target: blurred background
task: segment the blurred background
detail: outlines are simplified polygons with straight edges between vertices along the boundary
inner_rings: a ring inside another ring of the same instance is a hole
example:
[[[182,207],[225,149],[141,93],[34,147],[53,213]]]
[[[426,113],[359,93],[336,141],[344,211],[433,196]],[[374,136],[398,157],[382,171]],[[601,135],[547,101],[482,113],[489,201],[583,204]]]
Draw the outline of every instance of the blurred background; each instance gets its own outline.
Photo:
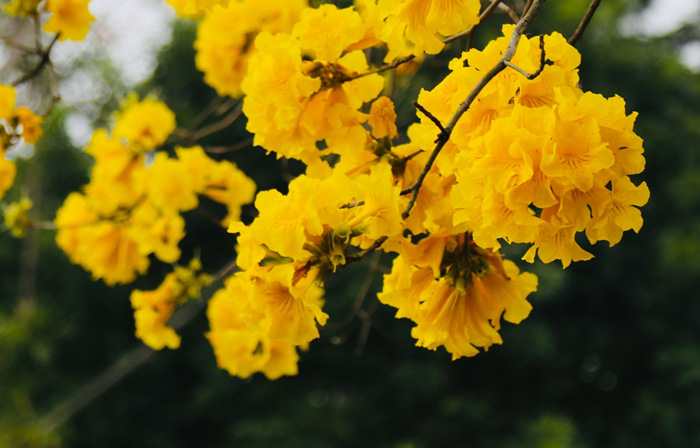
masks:
[[[503,324],[504,343],[474,357],[451,361],[448,353],[413,347],[410,321],[393,319],[394,309],[379,305],[375,296],[392,257],[386,254],[343,270],[327,281],[326,307],[332,326],[301,355],[299,376],[270,381],[260,374],[243,381],[217,369],[200,303],[185,310],[192,319],[181,328],[182,348],[154,353],[135,339],[129,295],[132,288],[153,289],[172,268],[154,260],[148,274],[131,285],[109,288],[69,261],[55,244],[53,231],[30,232],[24,240],[0,233],[0,447],[341,447],[544,447],[700,447],[700,4],[695,0],[604,0],[578,47],[583,56],[580,74],[584,90],[625,98],[628,113],[639,112],[635,130],[645,141],[647,169],[633,181],[647,181],[652,197],[642,211],[645,222],[640,234],[628,233],[617,246],[580,244],[596,257],[563,270],[559,264],[520,265],[540,276],[540,289],[529,298],[535,309],[521,325]],[[176,112],[179,127],[187,128],[216,97],[194,66],[195,21],[178,21],[163,0],[93,0],[89,7],[97,18],[85,42],[57,44],[54,61],[62,77],[58,90],[64,100],[45,123],[46,134],[35,147],[21,146],[10,153],[18,162],[19,177],[4,201],[10,202],[27,193],[35,202],[34,219],[51,221],[65,196],[87,182],[91,160],[82,150],[95,127],[104,126],[129,91],[157,95]],[[206,271],[215,272],[235,257],[235,238],[197,212],[188,212],[183,261],[199,250]],[[248,147],[214,157],[233,161],[256,181],[259,189],[286,189],[286,179],[301,172],[302,166],[269,156],[260,148]],[[455,43],[440,56],[426,60],[405,92],[395,98],[401,132],[417,119],[411,103],[421,88],[432,89],[447,73],[447,61],[460,53],[464,43]],[[548,1],[529,32],[572,34],[588,6],[587,0]],[[0,82],[6,82],[33,65],[5,46],[0,48]],[[201,142],[211,146],[231,146],[249,139],[243,120]],[[19,91],[19,104],[37,106],[46,101],[47,77],[40,77]],[[495,13],[477,33],[477,49],[499,34],[507,15]],[[29,32],[24,23],[1,17],[0,35],[19,37]],[[361,301],[363,312],[345,325],[350,308]],[[506,255],[518,259],[523,247],[509,247]],[[206,210],[224,216],[214,203],[203,203]],[[248,208],[243,219],[250,223],[254,212]]]

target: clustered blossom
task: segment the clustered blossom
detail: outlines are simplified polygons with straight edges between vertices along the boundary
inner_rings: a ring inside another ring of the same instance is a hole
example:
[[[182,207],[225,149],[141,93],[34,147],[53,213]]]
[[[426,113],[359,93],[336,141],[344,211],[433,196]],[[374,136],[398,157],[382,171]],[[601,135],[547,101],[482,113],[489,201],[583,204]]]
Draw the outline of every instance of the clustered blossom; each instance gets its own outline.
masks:
[[[187,267],[176,266],[173,273],[168,274],[163,282],[156,290],[148,291],[134,290],[131,295],[131,303],[134,310],[134,316],[136,328],[136,336],[152,349],[157,350],[167,347],[172,349],[179,348],[181,340],[180,336],[167,324],[177,305],[191,299],[199,298],[202,287],[209,285],[212,278],[206,274],[196,275],[202,268],[200,260],[196,258],[191,260]]]
[[[532,263],[537,252],[543,262],[561,260],[565,268],[573,261],[588,260],[593,256],[581,248],[575,240],[576,233],[585,231],[591,244],[603,239],[613,245],[619,242],[623,232],[632,229],[638,232],[642,225],[641,213],[636,207],[644,205],[650,196],[645,182],[636,187],[628,176],[642,172],[645,164],[641,139],[632,130],[637,113],[626,115],[624,101],[618,96],[609,99],[577,88],[580,55],[560,34],[555,33],[542,39],[522,37],[512,63],[531,73],[538,69],[543,51],[548,61],[540,75],[532,81],[513,69],[505,69],[484,89],[475,103],[457,124],[450,140],[437,163],[443,176],[455,175],[457,182],[451,192],[451,203],[455,210],[454,225],[466,223],[481,247],[497,250],[501,241],[533,244],[524,258]],[[505,50],[513,26],[504,26],[504,36],[492,42],[482,51],[473,49],[451,63],[452,73],[432,91],[422,91],[418,101],[440,120],[447,121],[469,91]],[[428,142],[438,129],[425,118],[421,126],[422,142]]]
[[[6,159],[5,151],[22,139],[28,144],[35,144],[38,138],[44,134],[41,128],[43,118],[35,115],[26,107],[16,107],[16,93],[14,87],[0,84],[0,200],[13,183],[16,175],[16,168],[15,163]]]
[[[197,51],[195,61],[197,68],[205,73],[204,81],[216,89],[220,96],[228,95],[234,97],[242,97],[241,83],[248,71],[248,61],[255,51],[254,41],[257,35],[264,31],[273,34],[290,31],[299,18],[299,14],[307,5],[306,0],[268,0],[263,2],[252,0],[232,1],[226,6],[214,6],[197,27],[197,39],[194,46]]]
[[[69,256],[72,262],[79,264],[109,285],[132,282],[140,274],[144,274],[150,264],[149,255],[153,254],[162,261],[174,264],[180,257],[179,242],[184,236],[185,223],[180,213],[198,207],[198,195],[204,195],[227,206],[229,213],[223,225],[239,219],[241,206],[252,201],[255,190],[255,184],[230,162],[216,162],[207,156],[201,147],[176,148],[176,159],[161,151],[155,155],[153,165],[146,167],[144,153],[161,145],[175,128],[174,114],[161,102],[148,98],[140,101],[132,97],[125,104],[119,115],[111,137],[105,129],[97,129],[86,152],[95,158],[91,180],[82,193],[71,193],[57,214],[55,222],[58,229],[57,243]]]
[[[326,323],[324,281],[336,272],[375,249],[396,254],[378,300],[397,309],[395,317],[411,319],[416,345],[434,350],[441,346],[456,359],[501,343],[501,319],[517,325],[530,314],[529,294],[537,290],[538,279],[498,253],[502,243],[530,244],[524,260],[569,263],[593,258],[575,240],[582,231],[592,244],[602,239],[616,245],[626,230],[640,231],[643,221],[639,208],[650,198],[646,182],[636,185],[630,177],[644,171],[642,140],[634,132],[635,113],[628,115],[621,97],[606,98],[577,88],[580,54],[559,34],[520,38],[510,65],[485,86],[463,116],[456,115],[460,105],[489,70],[503,57],[515,28],[505,25],[501,36],[481,50],[471,49],[449,63],[451,73],[430,91],[422,90],[418,98],[420,122],[410,126],[402,139],[386,78],[371,67],[368,55],[378,50],[386,63],[413,54],[413,66],[396,70],[415,71],[426,54],[437,54],[445,47],[444,38],[467,30],[479,23],[479,0],[357,0],[351,9],[325,4],[312,9],[306,0],[168,0],[180,16],[198,20],[196,65],[221,96],[244,97],[242,108],[257,147],[306,164],[306,172],[290,181],[286,195],[274,189],[255,194],[255,184],[231,163],[211,160],[199,146],[157,152],[176,127],[175,116],[161,101],[130,97],[116,115],[113,130],[97,129],[86,152],[95,158],[90,183],[79,193],[70,194],[56,216],[57,242],[70,258],[107,284],[128,283],[148,270],[151,255],[167,263],[178,262],[185,225],[181,213],[198,207],[200,195],[226,205],[229,213],[221,223],[237,236],[237,270],[208,303],[209,339],[220,368],[244,379],[259,371],[271,379],[298,373],[298,347],[305,351]],[[155,291],[134,291],[131,297],[138,337],[153,349],[178,348],[181,339],[167,323],[178,305],[200,295],[200,289],[211,281],[194,259],[187,268],[177,267]],[[41,134],[40,119],[24,108],[14,109],[14,89],[0,85],[0,153],[20,136],[32,144]],[[45,28],[70,39],[83,38],[90,20],[86,0],[48,0],[46,10],[54,13]],[[8,207],[14,232],[28,228],[29,202]],[[0,156],[0,194],[12,184],[14,165]],[[5,9],[22,16],[35,13],[39,2],[14,0]],[[241,206],[253,201],[258,214],[249,225],[240,222]],[[459,117],[450,134],[441,127]]]

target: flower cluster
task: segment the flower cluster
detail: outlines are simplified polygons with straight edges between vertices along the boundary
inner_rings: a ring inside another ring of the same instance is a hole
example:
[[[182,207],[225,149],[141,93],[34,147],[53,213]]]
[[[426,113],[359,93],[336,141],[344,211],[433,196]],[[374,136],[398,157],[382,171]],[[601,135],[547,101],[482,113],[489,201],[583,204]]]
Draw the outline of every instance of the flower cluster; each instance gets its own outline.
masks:
[[[42,28],[47,32],[58,35],[58,40],[63,41],[67,39],[76,41],[83,40],[89,31],[90,23],[95,20],[88,8],[88,4],[90,0],[47,0],[42,10],[39,9],[42,2],[39,0],[12,0],[12,2],[5,5],[3,11],[9,15],[25,17],[30,17],[45,12],[52,14]]]
[[[402,254],[394,260],[392,272],[384,277],[384,290],[377,296],[381,302],[397,308],[396,318],[408,318],[417,323],[411,333],[417,340],[417,345],[433,350],[442,345],[455,359],[464,356],[475,356],[478,352],[477,346],[487,350],[493,344],[503,343],[499,333],[501,315],[509,322],[517,324],[527,317],[532,307],[526,300],[527,296],[537,289],[537,277],[530,273],[521,273],[513,262],[502,259],[498,253],[478,247],[471,238],[471,234],[455,235],[445,233],[431,235],[416,244],[406,242],[402,248]]]
[[[155,350],[160,350],[165,347],[173,349],[179,348],[181,340],[173,328],[166,325],[178,305],[200,297],[202,287],[209,285],[212,278],[206,274],[196,275],[202,268],[200,260],[196,258],[191,260],[187,267],[177,266],[173,272],[167,275],[162,284],[155,291],[148,291],[134,290],[131,295],[131,304],[133,309],[136,329],[135,335],[151,348]]]
[[[302,11],[300,20],[294,27],[291,34],[262,32],[255,41],[256,52],[250,57],[247,77],[243,80],[242,89],[246,95],[243,109],[248,119],[247,129],[255,135],[255,144],[284,157],[299,159],[308,164],[314,163],[323,155],[331,153],[344,154],[361,151],[366,141],[362,124],[368,118],[358,110],[365,103],[375,98],[384,87],[384,79],[377,74],[355,79],[351,77],[368,69],[366,55],[361,51],[366,28],[359,14],[350,8],[338,9],[333,5],[324,5],[317,9],[308,8]],[[316,143],[325,140],[327,150],[319,151]],[[303,61],[303,54],[313,55],[313,61]]]
[[[644,170],[642,140],[632,131],[636,114],[626,115],[624,101],[618,97],[608,99],[576,88],[580,55],[559,33],[539,39],[522,37],[512,64],[530,73],[537,72],[544,54],[547,61],[541,73],[532,80],[509,68],[500,73],[481,93],[474,104],[458,123],[437,163],[443,176],[456,175],[457,182],[450,195],[455,212],[454,225],[466,223],[474,234],[474,239],[481,247],[499,249],[500,241],[534,244],[524,258],[532,262],[537,251],[543,262],[561,260],[565,268],[572,261],[586,260],[593,257],[576,243],[575,234],[585,230],[590,243],[606,239],[612,246],[620,241],[623,231],[641,229],[642,216],[637,207],[647,203],[649,191],[645,183],[635,187],[629,177]],[[442,121],[448,121],[466,95],[506,49],[508,37],[501,37],[488,45],[483,51],[472,50],[450,63],[452,73],[432,91],[422,91],[418,101]],[[417,133],[425,144],[433,138],[438,128],[426,118]],[[504,26],[504,35],[510,37],[512,26]]]
[[[207,312],[210,330],[206,335],[214,350],[219,368],[227,370],[231,375],[246,378],[257,372],[261,372],[269,379],[273,380],[285,375],[296,375],[298,371],[297,364],[299,358],[295,345],[287,340],[269,338],[260,330],[247,324],[245,319],[247,295],[235,296],[229,293],[244,292],[250,279],[237,275],[228,280],[227,287],[216,292],[209,302]]]
[[[27,143],[34,144],[43,133],[41,126],[43,119],[33,113],[26,107],[16,107],[16,93],[14,87],[6,85],[0,85],[0,200],[12,185],[16,174],[15,164],[5,158],[5,151],[22,139]]]
[[[298,21],[301,10],[307,6],[306,0],[279,0],[262,2],[251,0],[233,1],[226,7],[216,6],[206,15],[197,28],[197,39],[194,46],[197,51],[195,59],[197,68],[205,73],[204,81],[216,89],[220,96],[228,95],[234,97],[242,97],[241,83],[247,72],[249,59],[256,49],[253,43],[260,32],[265,31],[272,34],[291,31],[293,25]]]
[[[396,317],[411,319],[416,345],[434,350],[442,346],[457,359],[501,343],[501,318],[517,325],[530,314],[529,294],[537,290],[538,279],[498,253],[502,243],[529,243],[524,260],[561,261],[564,266],[593,257],[576,243],[576,234],[584,231],[590,242],[619,243],[624,231],[641,229],[643,221],[639,209],[650,197],[646,184],[635,185],[630,178],[644,170],[642,141],[633,131],[636,114],[627,115],[622,98],[605,98],[578,88],[579,53],[559,34],[526,38],[509,25],[483,50],[471,49],[449,63],[451,73],[431,91],[422,90],[416,104],[420,118],[402,137],[391,97],[399,84],[389,84],[381,71],[443,51],[445,37],[465,32],[479,23],[479,0],[356,0],[353,8],[341,8],[327,3],[312,9],[306,0],[168,0],[182,17],[199,18],[196,65],[221,96],[244,97],[242,108],[255,144],[280,157],[296,159],[306,164],[306,172],[289,182],[287,194],[272,189],[255,196],[256,217],[248,226],[239,221],[241,206],[254,200],[255,184],[229,162],[214,162],[198,147],[156,152],[176,127],[174,114],[160,101],[131,97],[117,117],[113,131],[97,130],[87,150],[95,159],[91,180],[82,193],[71,193],[57,216],[58,244],[78,263],[108,284],[129,283],[148,268],[150,254],[165,262],[177,262],[185,225],[181,213],[198,207],[200,194],[226,205],[229,214],[221,223],[238,236],[237,271],[209,303],[210,340],[220,368],[244,378],[260,371],[270,379],[297,374],[298,348],[305,350],[330,318],[324,311],[324,281],[334,273],[376,249],[397,254],[378,300],[397,309]],[[166,324],[178,304],[197,296],[209,277],[196,275],[202,267],[195,261],[187,268],[177,267],[156,291],[133,291],[137,336],[154,349],[179,347],[180,337]],[[13,130],[13,104],[4,109],[0,94],[0,115]],[[26,123],[21,134],[28,141],[38,127]],[[11,3],[19,15],[34,3]],[[494,68],[503,69],[492,80],[483,77]],[[382,60],[393,64],[373,69],[369,66]],[[76,5],[85,0],[59,0]],[[463,101],[477,92],[473,103]]]
[[[198,195],[204,195],[227,206],[229,212],[224,224],[238,220],[241,206],[252,201],[255,191],[255,184],[230,162],[217,162],[208,157],[200,147],[175,149],[176,159],[163,152],[155,154],[152,166],[146,167],[145,152],[160,146],[175,128],[174,114],[162,103],[149,98],[141,101],[131,97],[119,115],[111,137],[104,128],[96,131],[86,151],[95,158],[91,180],[84,188],[84,193],[71,193],[58,213],[55,222],[58,228],[57,243],[69,256],[72,262],[79,264],[110,285],[130,282],[148,269],[150,253],[166,263],[176,262],[180,256],[178,244],[184,235],[184,221],[180,213],[198,207]]]

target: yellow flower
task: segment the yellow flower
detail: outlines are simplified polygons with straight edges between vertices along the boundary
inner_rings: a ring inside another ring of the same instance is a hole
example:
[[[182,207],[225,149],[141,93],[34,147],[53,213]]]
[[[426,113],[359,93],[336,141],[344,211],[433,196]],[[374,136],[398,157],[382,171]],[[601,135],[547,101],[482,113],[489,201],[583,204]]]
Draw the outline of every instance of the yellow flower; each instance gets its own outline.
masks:
[[[397,117],[394,108],[394,104],[388,97],[382,96],[373,102],[368,120],[368,124],[372,127],[372,134],[375,138],[380,139],[384,137],[394,138],[398,136],[398,133],[395,122]]]
[[[285,375],[296,375],[298,371],[297,363],[299,358],[294,344],[284,340],[272,340],[250,330],[241,317],[241,312],[236,305],[245,298],[241,296],[230,296],[226,289],[221,289],[215,293],[208,303],[207,316],[209,320],[210,330],[206,335],[213,347],[219,368],[227,370],[231,375],[246,378],[259,371],[265,374],[267,378],[273,380]],[[234,277],[227,284],[239,282],[241,277]]]
[[[197,68],[205,73],[205,82],[215,88],[218,94],[236,97],[242,96],[241,83],[247,72],[248,66],[248,59],[253,53],[255,48],[253,44],[258,33],[265,30],[273,34],[281,32],[290,32],[294,23],[298,20],[300,11],[307,6],[306,0],[282,0],[259,2],[252,0],[230,2],[227,7],[214,7],[197,27],[197,39],[194,44],[197,53],[195,59]]]
[[[564,268],[568,267],[572,261],[584,261],[593,258],[593,255],[581,248],[575,240],[576,231],[574,226],[563,226],[559,223],[552,223],[546,219],[547,215],[557,213],[547,208],[542,214],[546,221],[535,240],[533,244],[523,257],[522,259],[532,263],[536,253],[544,263],[549,263],[555,260],[561,260],[562,264]]]
[[[102,216],[97,212],[93,198],[77,193],[71,193],[57,213],[55,223],[58,229],[56,240],[60,248],[66,252],[73,263],[79,264],[92,273],[95,279],[101,278],[110,286],[119,283],[129,283],[136,279],[137,275],[144,274],[150,264],[148,256],[153,253],[162,261],[173,263],[180,257],[178,243],[184,236],[184,221],[179,214],[163,214],[151,203],[144,199],[129,208],[121,208],[108,215]]]
[[[165,152],[158,152],[153,165],[144,171],[145,181],[147,194],[152,203],[161,210],[175,212],[192,210],[198,206],[199,202],[184,164],[176,159],[170,158]]]
[[[587,235],[592,244],[599,240],[607,240],[612,247],[620,241],[624,231],[633,230],[638,233],[644,223],[639,208],[649,201],[650,192],[645,182],[636,187],[627,176],[617,179],[612,179],[612,186],[611,199],[607,204],[599,219],[592,220],[586,230]]]
[[[307,8],[302,11],[300,20],[294,27],[292,35],[298,38],[302,48],[310,50],[314,59],[323,62],[335,62],[349,45],[359,41],[364,37],[365,27],[359,14],[350,8],[340,9],[331,4],[324,4],[317,9]]]
[[[176,12],[180,17],[194,19],[200,18],[212,10],[215,6],[220,5],[224,7],[230,3],[235,3],[230,0],[167,0],[170,5],[174,8]]]
[[[20,238],[25,236],[27,230],[30,226],[32,222],[28,215],[29,210],[34,206],[31,200],[27,198],[22,198],[20,201],[12,203],[3,209],[4,218],[6,227],[11,230],[14,236]]]
[[[610,168],[615,162],[614,154],[605,144],[601,142],[599,128],[594,120],[586,120],[582,124],[564,121],[558,122],[552,136],[554,140],[544,148],[541,167],[543,173],[563,184],[572,183],[581,191],[588,191],[593,185],[594,174],[606,168]]]
[[[316,284],[317,269],[296,263],[263,268],[257,267],[235,275],[241,279],[229,284],[228,291],[232,297],[247,296],[243,318],[250,329],[260,333],[271,339],[288,341],[295,345],[304,344],[319,337],[316,323],[324,326],[329,316],[320,309],[323,305],[323,289]]]
[[[10,120],[14,114],[16,97],[16,93],[14,87],[8,85],[4,85],[0,84],[0,119]]]
[[[250,59],[248,75],[242,83],[242,88],[246,95],[243,110],[248,118],[247,129],[255,134],[255,144],[276,152],[278,156],[298,159],[311,165],[323,154],[315,144],[325,139],[330,152],[341,154],[362,151],[366,140],[366,132],[361,124],[368,117],[357,110],[365,103],[376,97],[384,86],[383,78],[376,74],[344,82],[348,77],[367,69],[367,61],[363,52],[355,51],[342,56],[333,63],[326,63],[322,61],[302,62],[302,47],[298,39],[281,33],[274,36],[264,31],[258,37],[255,44],[257,51]]]
[[[117,116],[117,121],[114,131],[114,138],[124,138],[142,150],[153,150],[163,143],[176,127],[175,114],[162,102],[149,98],[139,101],[137,95],[131,95],[124,104],[122,110]]]
[[[134,313],[136,328],[136,336],[143,341],[146,345],[155,350],[160,350],[166,346],[172,349],[180,348],[180,338],[172,328],[166,325],[177,305],[191,299],[198,298],[202,287],[208,285],[212,279],[206,274],[197,275],[197,271],[201,270],[201,262],[196,258],[191,260],[188,267],[176,267],[174,272],[167,275],[162,284],[155,291],[148,291],[134,290],[131,295],[131,303]]]
[[[179,348],[181,339],[174,329],[166,325],[176,306],[174,300],[180,291],[174,274],[169,274],[161,285],[154,291],[133,290],[130,298],[134,314],[136,329],[135,335],[149,347],[155,350],[160,350],[166,347],[173,349]]]
[[[453,360],[463,356],[473,356],[478,353],[477,346],[487,349],[493,344],[501,344],[502,340],[498,332],[500,328],[500,316],[505,311],[504,318],[508,321],[517,324],[527,317],[531,308],[525,297],[537,289],[537,277],[529,273],[521,274],[515,264],[506,260],[504,264],[505,274],[492,270],[482,277],[472,275],[472,282],[462,290],[452,286],[444,279],[434,282],[422,295],[423,302],[415,319],[417,325],[412,331],[412,336],[418,340],[416,345],[434,350],[441,345],[452,354]]]
[[[42,0],[12,0],[12,2],[4,6],[4,12],[12,16],[30,17],[37,13],[37,7]]]
[[[228,211],[227,216],[222,220],[222,224],[225,228],[232,223],[240,220],[241,210],[242,205],[252,203],[255,197],[256,186],[253,180],[248,177],[230,161],[221,161],[214,166],[208,173],[204,194],[211,199],[225,205]]]
[[[399,203],[400,188],[393,185],[393,177],[390,166],[386,164],[379,164],[372,168],[370,175],[359,176],[356,180],[359,191],[364,204],[353,209],[356,213],[348,219],[350,228],[358,227],[361,232],[368,238],[375,240],[383,236],[391,237],[399,233],[402,229],[402,221]]]
[[[109,138],[105,129],[98,129],[94,133],[90,143],[85,151],[96,159],[92,171],[91,182],[84,188],[85,192],[92,200],[92,206],[96,212],[104,216],[112,215],[120,208],[130,208],[144,195],[143,173],[144,168],[144,157],[125,147],[117,138]]]
[[[36,144],[38,138],[43,135],[43,131],[40,127],[44,120],[43,118],[33,114],[28,108],[24,107],[16,108],[15,115],[17,116],[22,127],[22,131],[21,135],[26,142],[32,144]]]
[[[390,50],[385,59],[387,62],[404,55],[401,51],[407,45],[401,41],[407,41],[413,45],[412,53],[419,54],[425,52],[432,54],[438,54],[444,46],[438,35],[446,36],[460,32],[478,23],[480,4],[479,0],[399,0],[392,2],[392,6],[386,6],[386,24],[380,39],[388,43]]]
[[[501,315],[509,322],[517,324],[527,317],[532,308],[525,298],[537,288],[537,277],[529,273],[521,273],[515,264],[507,260],[503,261],[498,253],[480,248],[467,236],[453,236],[443,231],[425,238],[417,246],[406,240],[397,248],[400,254],[394,262],[391,274],[385,276],[384,290],[378,296],[380,301],[398,308],[397,317],[406,317],[418,324],[412,331],[412,336],[418,340],[416,345],[434,350],[442,345],[455,359],[464,356],[475,356],[478,352],[477,346],[487,349],[493,344],[502,342],[499,332]]]
[[[0,143],[0,199],[4,196],[5,192],[11,187],[14,181],[16,174],[16,168],[15,163],[10,161],[5,158],[5,153]]]
[[[60,34],[58,39],[62,41],[69,39],[77,41],[84,39],[89,29],[91,22],[95,20],[94,16],[89,12],[88,7],[89,0],[47,0],[46,10],[52,14],[48,22],[43,26],[44,30],[51,33]]]

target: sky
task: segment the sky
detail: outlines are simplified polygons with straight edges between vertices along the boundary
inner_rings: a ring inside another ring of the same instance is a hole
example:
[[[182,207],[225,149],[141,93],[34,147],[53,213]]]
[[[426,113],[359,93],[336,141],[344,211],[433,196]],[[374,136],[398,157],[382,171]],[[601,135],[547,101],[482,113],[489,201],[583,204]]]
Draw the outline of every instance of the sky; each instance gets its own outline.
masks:
[[[641,38],[657,36],[661,36],[674,31],[686,23],[696,22],[700,21],[700,0],[653,0],[648,8],[637,14],[630,14],[621,21],[620,32],[627,36],[637,36]],[[679,56],[682,62],[693,71],[700,72],[700,41],[693,41],[682,48]]]

